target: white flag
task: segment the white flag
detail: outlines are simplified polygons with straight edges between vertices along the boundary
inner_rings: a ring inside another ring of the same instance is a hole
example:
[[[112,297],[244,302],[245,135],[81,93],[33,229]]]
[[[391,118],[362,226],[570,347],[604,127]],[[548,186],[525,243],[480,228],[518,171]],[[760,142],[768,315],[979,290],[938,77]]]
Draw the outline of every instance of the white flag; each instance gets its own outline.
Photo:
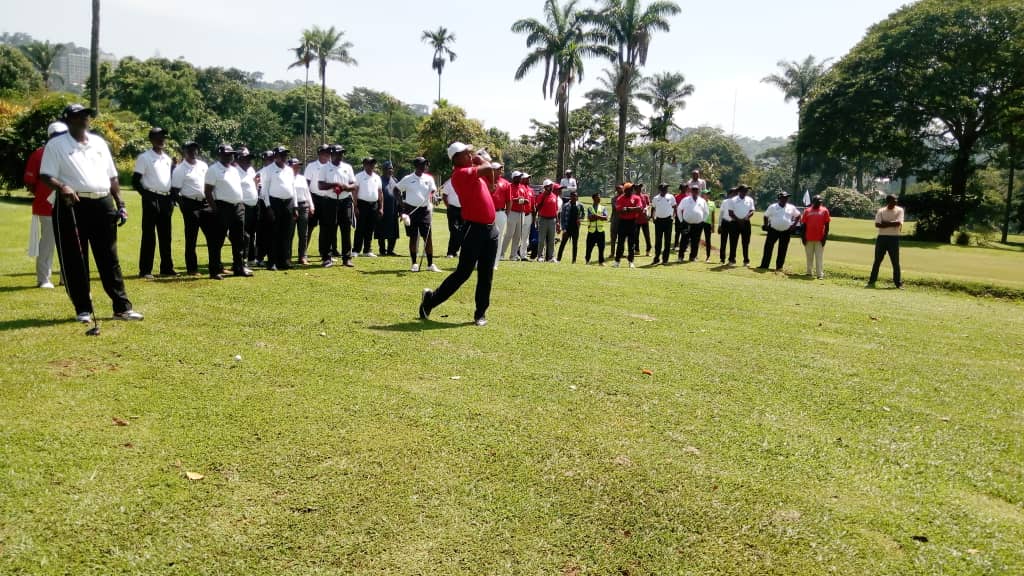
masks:
[[[805,190],[805,193],[803,197],[803,205],[808,207],[811,203],[811,198],[809,192],[810,191]]]

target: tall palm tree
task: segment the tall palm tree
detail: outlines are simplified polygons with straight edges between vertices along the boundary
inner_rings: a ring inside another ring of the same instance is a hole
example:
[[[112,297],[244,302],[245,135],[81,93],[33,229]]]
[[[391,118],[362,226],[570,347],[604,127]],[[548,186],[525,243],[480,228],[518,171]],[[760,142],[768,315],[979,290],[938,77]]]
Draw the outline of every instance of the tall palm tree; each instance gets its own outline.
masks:
[[[780,60],[777,64],[781,73],[769,75],[761,81],[772,85],[783,91],[785,103],[796,99],[798,106],[798,139],[801,127],[803,107],[809,95],[828,71],[829,58],[819,61],[812,55],[808,55],[802,62]],[[793,193],[798,194],[800,190],[800,178],[801,156],[798,145],[796,151],[793,182]]]
[[[63,53],[66,48],[64,44],[52,44],[48,41],[43,42],[37,41],[20,46],[21,51],[32,64],[40,73],[45,87],[49,90],[51,78],[63,78],[54,68],[57,58]]]
[[[308,87],[310,66],[316,59],[315,47],[317,43],[317,36],[313,30],[304,30],[301,36],[299,46],[292,49],[296,59],[293,63],[289,65],[289,69],[301,66],[305,68],[304,95],[304,128],[303,151],[303,159],[308,161]]]
[[[643,91],[637,96],[652,106],[655,116],[651,118],[649,134],[652,140],[664,142],[668,142],[668,133],[671,128],[676,126],[674,120],[675,111],[685,108],[685,99],[694,93],[694,85],[686,83],[684,74],[667,72],[654,75],[646,79]],[[661,183],[664,163],[664,149],[658,154],[657,179]]]
[[[603,69],[603,76],[598,78],[599,86],[589,91],[585,95],[589,102],[590,108],[599,114],[617,114],[618,104],[618,97],[616,88],[619,84],[619,68]],[[646,78],[638,74],[632,76],[631,82],[626,91],[628,99],[627,120],[628,125],[636,127],[642,125],[643,117],[633,98],[640,92]]]
[[[568,139],[569,94],[572,85],[584,77],[583,58],[590,57],[614,58],[614,52],[603,42],[603,36],[590,26],[593,19],[592,12],[576,10],[577,0],[568,0],[562,7],[557,0],[546,0],[544,5],[545,23],[533,18],[517,20],[512,26],[512,32],[527,34],[526,45],[532,49],[521,63],[515,74],[515,80],[521,80],[543,61],[545,69],[542,90],[543,98],[554,97],[558,110],[558,143],[557,174],[562,175],[568,151]]]
[[[334,26],[324,30],[314,25],[312,32],[315,42],[313,48],[319,67],[319,76],[321,80],[321,115],[322,119],[321,142],[326,142],[326,71],[328,63],[333,61],[348,65],[358,65],[357,61],[351,57],[349,50],[353,47],[352,43],[344,40],[345,31],[336,30]]]
[[[441,78],[443,70],[447,62],[452,62],[457,58],[451,47],[455,40],[455,35],[451,33],[444,27],[439,27],[436,31],[426,30],[423,31],[421,39],[432,46],[434,50],[432,62],[432,68],[438,73],[438,101],[441,101]]]
[[[90,90],[90,107],[94,110],[98,110],[100,81],[99,58],[100,12],[100,0],[92,0],[91,46],[90,53],[90,75],[93,80]]]
[[[617,50],[616,64],[618,68],[618,85],[617,83],[619,133],[616,170],[616,179],[623,181],[625,162],[626,133],[628,120],[629,98],[628,89],[632,84],[633,76],[639,74],[639,68],[645,65],[651,40],[655,32],[670,30],[668,18],[681,12],[679,6],[672,0],[654,0],[644,8],[641,0],[602,0],[602,4],[596,21],[607,43]]]

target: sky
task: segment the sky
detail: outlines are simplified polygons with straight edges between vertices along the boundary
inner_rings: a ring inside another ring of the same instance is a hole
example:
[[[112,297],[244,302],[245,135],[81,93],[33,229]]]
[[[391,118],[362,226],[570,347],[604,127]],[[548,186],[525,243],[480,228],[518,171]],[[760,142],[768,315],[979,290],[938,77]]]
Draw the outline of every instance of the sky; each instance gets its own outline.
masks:
[[[378,0],[374,2],[315,0],[225,2],[221,0],[178,0],[162,2],[134,0],[102,0],[101,49],[119,56],[183,58],[200,67],[217,66],[263,72],[265,80],[302,80],[304,71],[288,68],[302,30],[315,25],[344,29],[358,66],[328,65],[327,85],[344,95],[357,85],[385,91],[410,104],[432,104],[437,96],[437,75],[431,68],[432,49],[420,40],[423,30],[444,26],[454,33],[457,59],[444,68],[442,96],[485,124],[518,135],[529,131],[530,120],[555,121],[555,103],[542,97],[543,66],[517,83],[512,76],[526,54],[525,37],[510,32],[514,20],[531,17],[542,19],[543,0],[445,0],[429,3],[418,0]],[[672,31],[654,36],[644,73],[681,72],[696,90],[676,119],[678,126],[717,126],[729,133],[757,138],[787,136],[796,130],[796,103],[784,103],[782,93],[760,79],[777,71],[778,60],[801,60],[811,53],[819,58],[840,58],[863,37],[868,27],[907,3],[903,0],[776,0],[770,3],[757,0],[677,0],[682,12],[670,20]],[[41,40],[89,45],[91,3],[84,0],[0,0],[0,32],[25,32]],[[583,79],[570,96],[574,108],[584,103],[583,93],[594,87],[606,62],[587,60]],[[580,6],[592,6],[596,0],[580,0]]]

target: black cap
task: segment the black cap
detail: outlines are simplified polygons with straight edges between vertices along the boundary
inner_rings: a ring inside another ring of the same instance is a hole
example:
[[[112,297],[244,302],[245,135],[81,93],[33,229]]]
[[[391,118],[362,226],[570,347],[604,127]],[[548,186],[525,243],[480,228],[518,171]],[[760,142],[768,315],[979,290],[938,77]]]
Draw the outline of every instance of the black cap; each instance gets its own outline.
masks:
[[[385,160],[382,164],[382,168],[387,169],[393,169],[393,164],[391,160]]]
[[[823,199],[821,195],[814,195],[811,200],[812,200],[812,204],[814,202],[819,202],[819,203],[823,201]]]
[[[288,160],[287,163],[290,166],[301,165],[304,163],[298,158],[293,157]]]
[[[149,138],[153,138],[158,136],[162,136],[167,137],[167,131],[160,127],[152,127],[149,132]]]
[[[667,190],[668,188],[668,184],[666,183],[659,183],[658,187],[659,191],[662,190]]]
[[[412,160],[413,165],[416,166],[424,166],[428,164],[429,164],[429,162],[425,157],[419,156]]]
[[[330,150],[332,154],[344,154],[346,151],[345,147],[339,144],[333,144],[329,146],[331,150]]]
[[[235,150],[233,148],[230,144],[222,144],[217,147],[217,151],[218,155],[225,154],[235,154]]]
[[[317,151],[318,154],[332,151],[332,146],[327,144],[322,144],[318,146]]]
[[[249,149],[245,146],[241,146],[236,152],[236,156],[241,159],[242,158],[247,158],[251,157],[251,153]]]
[[[283,155],[288,155],[290,152],[288,148],[284,146],[279,146],[273,149],[274,156],[278,156]]]
[[[778,197],[780,198],[785,197],[787,198],[791,195],[786,191],[782,191],[778,193]]]
[[[376,164],[377,160],[373,157],[365,157],[361,160],[363,165],[370,164]]]
[[[199,147],[198,143],[194,141],[190,140],[184,143],[184,149],[194,148],[198,149]]]
[[[265,159],[263,160],[274,158],[275,154],[275,150],[267,150],[262,153],[262,159]]]
[[[740,191],[749,191],[750,187],[744,184],[740,184],[734,188],[737,192]]]
[[[87,107],[79,103],[73,103],[67,106],[66,106],[61,117],[66,118],[83,114],[88,114],[91,116],[95,116],[95,110]]]

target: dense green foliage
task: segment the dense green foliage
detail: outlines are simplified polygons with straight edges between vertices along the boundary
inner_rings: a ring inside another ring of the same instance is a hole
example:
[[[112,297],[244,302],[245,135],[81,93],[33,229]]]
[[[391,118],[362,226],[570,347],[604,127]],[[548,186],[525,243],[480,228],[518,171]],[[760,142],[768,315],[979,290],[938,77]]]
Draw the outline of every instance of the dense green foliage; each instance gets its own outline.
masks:
[[[872,218],[879,207],[877,203],[866,195],[854,189],[833,187],[829,187],[822,192],[823,202],[833,216],[838,217],[865,218]],[[916,225],[921,226],[920,219]]]
[[[23,97],[42,89],[44,85],[41,76],[32,64],[20,50],[12,46],[0,44],[0,98],[16,98]]]

